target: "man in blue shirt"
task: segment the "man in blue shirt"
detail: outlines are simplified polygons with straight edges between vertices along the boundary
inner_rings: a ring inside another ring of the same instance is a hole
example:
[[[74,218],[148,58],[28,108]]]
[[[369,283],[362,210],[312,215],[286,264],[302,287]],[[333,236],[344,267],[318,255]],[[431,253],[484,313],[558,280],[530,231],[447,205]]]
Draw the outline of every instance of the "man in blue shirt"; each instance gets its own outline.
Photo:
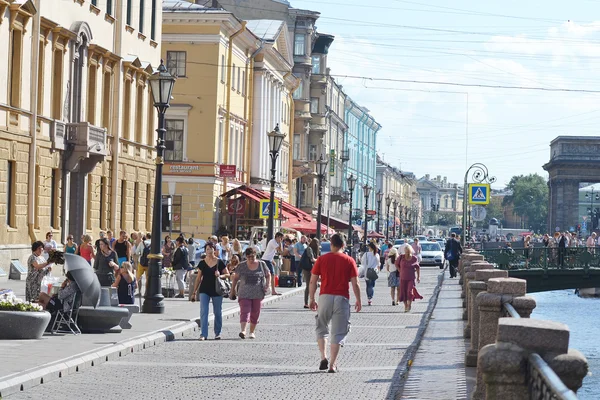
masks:
[[[302,287],[302,268],[300,268],[300,261],[303,254],[306,248],[306,240],[307,242],[306,236],[302,235],[300,239],[294,246],[293,253],[295,257],[295,261],[298,287]]]

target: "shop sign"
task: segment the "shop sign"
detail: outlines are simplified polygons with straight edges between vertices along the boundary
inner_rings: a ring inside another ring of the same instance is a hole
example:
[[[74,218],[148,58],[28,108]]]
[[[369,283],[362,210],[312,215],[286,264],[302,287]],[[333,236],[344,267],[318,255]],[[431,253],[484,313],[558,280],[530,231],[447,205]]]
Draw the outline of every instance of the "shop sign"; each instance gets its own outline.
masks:
[[[246,202],[244,199],[229,199],[228,202],[228,214],[231,215],[243,216],[245,212],[245,208]]]
[[[219,176],[223,178],[235,178],[236,176],[236,165],[220,165],[219,168]]]
[[[335,174],[335,167],[336,155],[335,150],[330,150],[329,170],[329,174],[330,176],[334,176]]]

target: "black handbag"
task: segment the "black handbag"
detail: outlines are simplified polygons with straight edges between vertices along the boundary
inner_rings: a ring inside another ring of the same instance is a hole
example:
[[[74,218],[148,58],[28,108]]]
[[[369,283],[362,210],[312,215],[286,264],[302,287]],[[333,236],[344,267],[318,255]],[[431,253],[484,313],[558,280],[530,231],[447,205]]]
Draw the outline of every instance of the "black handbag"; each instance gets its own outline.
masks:
[[[216,277],[215,280],[215,290],[217,294],[218,295],[227,298],[229,297],[231,290],[231,282],[227,279],[221,279],[220,277]]]
[[[302,270],[311,271],[313,266],[312,262],[308,256],[308,249],[306,249],[302,255],[300,260],[299,263],[300,267]]]

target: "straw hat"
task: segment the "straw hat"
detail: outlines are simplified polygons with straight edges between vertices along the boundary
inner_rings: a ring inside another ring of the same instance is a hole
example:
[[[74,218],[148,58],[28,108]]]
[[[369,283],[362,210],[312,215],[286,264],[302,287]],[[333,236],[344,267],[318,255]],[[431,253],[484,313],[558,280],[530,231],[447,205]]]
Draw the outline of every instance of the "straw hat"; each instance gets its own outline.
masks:
[[[397,256],[398,254],[398,252],[396,248],[392,247],[389,252],[388,255],[391,256]]]

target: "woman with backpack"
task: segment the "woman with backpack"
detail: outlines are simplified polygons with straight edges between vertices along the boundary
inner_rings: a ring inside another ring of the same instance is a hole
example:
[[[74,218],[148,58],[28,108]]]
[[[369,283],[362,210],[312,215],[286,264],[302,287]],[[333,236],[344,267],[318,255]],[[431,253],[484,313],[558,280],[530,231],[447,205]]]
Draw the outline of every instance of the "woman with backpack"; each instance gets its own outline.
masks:
[[[374,295],[374,290],[375,282],[378,277],[377,273],[379,266],[379,260],[378,249],[375,243],[370,242],[361,259],[361,263],[363,270],[365,280],[366,284],[366,290],[368,301],[368,305],[371,306],[372,304],[372,299]]]
[[[303,279],[306,284],[304,295],[304,309],[310,309],[308,302],[309,296],[309,285],[311,278],[311,274],[312,268],[318,256],[320,247],[317,239],[313,238],[307,247],[304,251],[299,262],[299,268],[302,268]]]

